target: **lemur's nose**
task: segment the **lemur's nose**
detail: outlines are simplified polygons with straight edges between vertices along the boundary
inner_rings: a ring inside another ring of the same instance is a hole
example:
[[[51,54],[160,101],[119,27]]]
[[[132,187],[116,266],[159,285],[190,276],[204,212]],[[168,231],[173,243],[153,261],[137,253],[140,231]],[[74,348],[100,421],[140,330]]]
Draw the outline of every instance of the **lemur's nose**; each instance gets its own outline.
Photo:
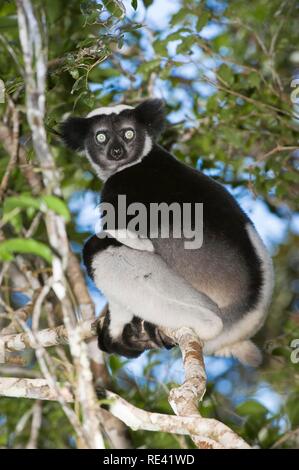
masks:
[[[121,159],[123,157],[124,151],[123,153],[123,148],[120,146],[114,146],[116,147],[112,147],[111,152],[112,157],[117,160]]]

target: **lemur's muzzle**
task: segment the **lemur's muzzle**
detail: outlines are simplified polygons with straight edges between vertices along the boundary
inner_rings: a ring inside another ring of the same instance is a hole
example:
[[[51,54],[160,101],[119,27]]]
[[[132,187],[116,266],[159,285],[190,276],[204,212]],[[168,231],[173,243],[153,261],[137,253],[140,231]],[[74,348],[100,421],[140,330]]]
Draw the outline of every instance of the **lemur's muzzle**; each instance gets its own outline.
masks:
[[[118,145],[119,146],[115,146],[111,147],[110,152],[110,156],[115,160],[120,160],[124,158],[125,154],[123,147]]]

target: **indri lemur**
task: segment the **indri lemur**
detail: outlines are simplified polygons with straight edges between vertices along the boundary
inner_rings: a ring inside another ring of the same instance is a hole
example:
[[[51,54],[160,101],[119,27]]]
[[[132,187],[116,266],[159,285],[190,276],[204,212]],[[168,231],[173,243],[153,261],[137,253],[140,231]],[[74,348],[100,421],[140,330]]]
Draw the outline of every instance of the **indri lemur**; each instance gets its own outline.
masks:
[[[101,202],[110,203],[117,209],[119,195],[125,195],[127,204],[143,203],[147,209],[151,203],[203,203],[203,245],[196,249],[186,249],[183,238],[152,237],[150,232],[143,237],[119,237],[116,232],[108,231],[111,236],[103,238],[94,235],[85,244],[83,254],[84,262],[90,276],[109,301],[109,310],[99,325],[99,348],[109,352],[115,352],[130,357],[136,357],[147,348],[161,346],[172,347],[171,341],[158,327],[178,328],[182,326],[192,327],[204,342],[204,353],[209,354],[235,357],[245,364],[258,365],[261,358],[260,352],[250,339],[261,327],[264,322],[272,291],[273,279],[271,259],[252,223],[226,189],[211,178],[179,161],[155,142],[164,127],[164,103],[158,99],[149,99],[135,107],[122,105],[96,109],[86,117],[70,117],[62,125],[62,134],[65,142],[71,149],[85,152],[91,164],[104,183],[101,195]]]

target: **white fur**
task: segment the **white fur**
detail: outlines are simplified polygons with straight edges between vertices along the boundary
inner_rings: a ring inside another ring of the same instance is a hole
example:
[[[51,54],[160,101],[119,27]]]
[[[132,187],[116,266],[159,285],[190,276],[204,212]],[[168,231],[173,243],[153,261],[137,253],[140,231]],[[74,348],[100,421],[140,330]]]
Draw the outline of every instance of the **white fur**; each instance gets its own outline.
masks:
[[[182,278],[172,271],[159,255],[143,251],[137,252],[125,246],[117,248],[110,247],[96,255],[93,260],[94,280],[96,285],[105,295],[109,301],[116,302],[126,311],[131,312],[145,320],[164,327],[176,328],[188,325],[192,326],[202,340],[208,340],[218,335],[223,327],[221,319],[218,315],[219,311],[218,307],[211,299],[195,290]],[[116,328],[118,332],[120,323],[118,318]],[[123,323],[127,322],[127,316]]]
[[[143,151],[141,157],[142,158],[143,158],[150,153],[151,149],[152,149],[153,143],[152,139],[147,135],[146,134],[145,141]]]
[[[224,347],[225,348],[228,355],[228,347],[231,347],[231,354],[238,358],[235,343],[243,344],[241,342],[250,338],[260,329],[263,324],[267,314],[267,310],[270,302],[273,289],[273,285],[274,281],[272,261],[260,237],[254,227],[248,223],[247,228],[248,234],[251,241],[262,264],[263,280],[263,285],[262,290],[258,304],[255,309],[248,313],[241,319],[233,325],[223,331],[219,336],[212,340],[205,343],[204,348],[205,354],[217,354],[217,350],[220,354]]]
[[[120,105],[122,104],[118,105],[106,107],[103,107],[97,108],[90,112],[87,116],[87,118],[89,118],[98,115],[102,115],[119,114],[123,111],[127,109],[135,109],[131,106],[127,105]]]
[[[118,230],[106,230],[106,233],[110,234],[114,238],[124,245],[125,245],[136,250],[146,251],[153,252],[154,248],[152,243],[150,239],[146,238],[141,238],[134,232],[124,229]]]
[[[131,322],[134,314],[116,302],[110,299],[109,304],[110,321],[109,330],[111,337],[115,339],[121,336],[125,324]]]
[[[86,149],[85,152],[86,156],[89,161],[95,172],[102,181],[105,181],[111,175],[106,171],[102,170],[101,167],[94,162],[89,153]]]
[[[262,360],[262,356],[260,351],[257,347],[252,341],[248,340],[244,340],[231,345],[227,346],[215,352],[215,356],[228,357],[234,357],[238,359],[241,363],[248,366],[257,367],[261,364]]]

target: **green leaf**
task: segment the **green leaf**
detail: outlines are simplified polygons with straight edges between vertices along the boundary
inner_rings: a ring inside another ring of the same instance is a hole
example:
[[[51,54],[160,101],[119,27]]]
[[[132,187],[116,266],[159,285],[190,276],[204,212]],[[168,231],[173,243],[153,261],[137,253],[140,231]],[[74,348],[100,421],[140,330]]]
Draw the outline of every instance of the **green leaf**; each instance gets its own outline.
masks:
[[[194,13],[188,8],[180,8],[179,11],[172,16],[170,24],[173,26],[179,23],[183,22],[184,19],[189,15],[194,15]]]
[[[293,173],[288,171],[283,176],[284,179],[291,182],[298,183],[299,183],[299,174],[294,171]]]
[[[183,38],[182,39],[182,43],[178,45],[177,50],[177,54],[183,54],[191,52],[192,46],[194,46],[195,43],[197,39],[195,35],[190,35]]]
[[[286,405],[286,409],[288,416],[289,419],[291,423],[292,429],[293,429],[299,425],[299,407],[298,394],[294,393],[288,398]]]
[[[82,76],[78,78],[75,82],[71,90],[71,95],[80,88],[82,88],[85,84],[84,78],[86,77]]]
[[[55,196],[52,195],[42,196],[41,201],[44,202],[47,206],[48,208],[57,214],[63,216],[66,221],[70,221],[70,213],[68,208],[65,202],[59,198]]]
[[[251,72],[248,76],[247,80],[249,85],[253,87],[258,88],[260,84],[261,80],[260,75],[255,72]]]
[[[174,41],[179,40],[183,38],[182,33],[188,33],[193,32],[188,28],[180,28],[180,29],[176,31],[169,34],[165,39],[165,41]]]
[[[225,64],[222,64],[218,70],[218,74],[228,85],[232,85],[234,82],[234,74],[233,72],[229,66]]]
[[[4,202],[3,209],[5,214],[11,211],[16,208],[33,208],[37,210],[41,210],[41,203],[39,199],[25,194],[22,194],[17,197],[11,196],[13,197],[7,197]]]
[[[17,20],[16,16],[12,17],[13,16],[7,16],[5,17],[0,17],[0,29],[7,30],[9,30],[10,28],[14,29],[13,28],[17,27]]]
[[[166,40],[162,40],[158,39],[153,43],[153,47],[156,54],[162,56],[168,56],[168,52],[167,47],[168,41]]]
[[[137,10],[138,2],[138,0],[132,0],[131,3],[132,6],[135,11]]]
[[[39,210],[45,213],[49,209],[65,218],[66,222],[70,220],[70,213],[68,208],[65,202],[59,198],[55,196],[51,195],[42,196],[41,198],[34,198],[31,196],[23,194],[18,197],[9,197],[5,199],[4,206],[4,214],[7,214],[17,208],[24,209]]]
[[[210,18],[210,13],[206,11],[204,12],[198,16],[198,19],[196,23],[196,28],[197,32],[201,31],[201,30],[208,22]]]
[[[47,261],[47,262],[51,263],[52,259],[52,253],[50,248],[45,244],[32,239],[18,238],[13,238],[0,243],[0,259],[5,260],[9,260],[13,259],[13,253],[26,253],[36,255],[41,257]]]
[[[147,8],[152,5],[153,1],[154,0],[143,0],[144,6]]]
[[[167,65],[163,68],[162,69],[160,73],[159,72],[159,77],[161,80],[165,80],[169,78],[171,73],[172,68],[171,65]]]
[[[112,15],[118,18],[122,18],[124,16],[125,12],[124,8],[121,3],[116,0],[102,0],[105,7],[111,15]]]
[[[137,73],[143,73],[141,74],[147,75],[160,66],[161,59],[153,59],[153,60],[146,62],[142,63],[139,67],[137,71]]]
[[[238,414],[242,415],[243,416],[253,416],[251,415],[258,416],[264,416],[268,413],[268,409],[260,403],[257,401],[253,400],[249,400],[237,406],[236,410]]]
[[[114,354],[111,354],[109,358],[109,365],[112,371],[112,373],[116,373],[118,371],[123,367],[123,363],[120,358],[120,357]]]

